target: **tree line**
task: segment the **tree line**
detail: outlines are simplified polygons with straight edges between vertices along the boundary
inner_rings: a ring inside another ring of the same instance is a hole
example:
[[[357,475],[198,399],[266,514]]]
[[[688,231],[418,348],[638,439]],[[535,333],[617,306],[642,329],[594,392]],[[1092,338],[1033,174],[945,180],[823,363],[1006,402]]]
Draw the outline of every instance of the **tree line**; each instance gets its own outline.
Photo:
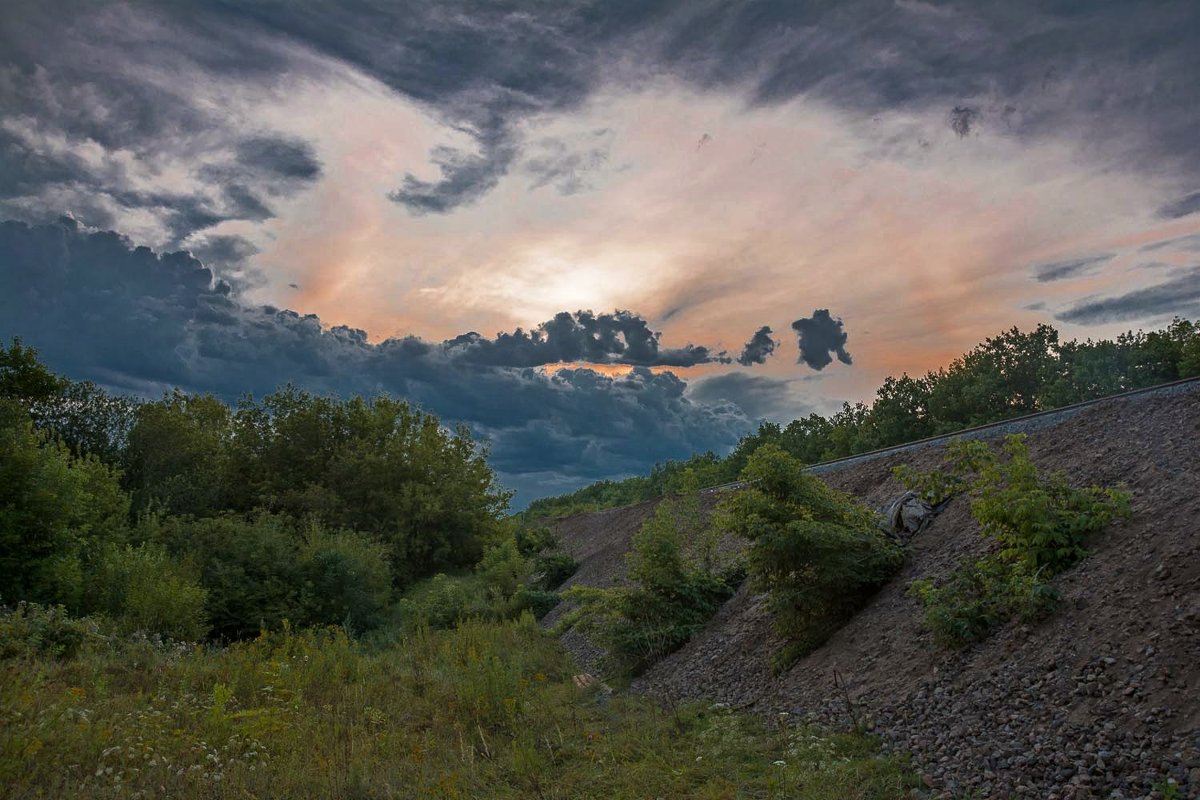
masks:
[[[243,638],[288,620],[295,624],[343,624],[355,631],[378,625],[393,597],[426,576],[475,566],[487,549],[512,534],[505,516],[510,494],[499,487],[486,460],[488,451],[463,428],[448,430],[436,417],[390,397],[337,399],[310,394],[288,386],[260,399],[247,396],[232,406],[211,395],[172,392],[151,403],[110,394],[90,382],[71,382],[47,370],[32,349],[15,340],[0,349],[0,604],[21,601],[64,605],[73,615],[99,614],[175,638]]]
[[[1127,332],[1111,340],[1061,341],[1058,330],[1045,323],[1026,333],[1015,327],[985,340],[947,366],[919,376],[887,377],[870,403],[844,403],[840,411],[826,417],[815,413],[783,425],[766,421],[742,439],[726,458],[707,451],[685,460],[659,463],[648,475],[597,482],[569,494],[533,501],[525,512],[532,518],[563,515],[639,502],[679,492],[691,481],[705,487],[735,481],[757,448],[768,443],[809,464],[860,453],[1173,380],[1200,375],[1200,324],[1177,317],[1165,330]]]

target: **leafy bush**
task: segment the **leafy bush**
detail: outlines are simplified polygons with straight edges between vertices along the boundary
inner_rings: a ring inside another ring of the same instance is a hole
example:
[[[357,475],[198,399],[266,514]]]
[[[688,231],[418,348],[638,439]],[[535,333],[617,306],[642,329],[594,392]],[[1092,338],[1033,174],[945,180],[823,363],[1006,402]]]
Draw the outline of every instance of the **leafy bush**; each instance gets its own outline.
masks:
[[[198,566],[202,584],[208,592],[206,611],[214,636],[237,639],[255,636],[261,629],[276,629],[286,620],[302,622],[305,613],[299,599],[303,584],[297,534],[289,518],[262,513],[249,520],[233,514],[201,519],[171,517],[143,519],[140,534],[151,541],[161,541],[174,556],[190,560]]]
[[[984,534],[997,540],[1004,548],[999,555],[1006,560],[1023,562],[1031,570],[1047,569],[1053,575],[1086,555],[1084,544],[1088,535],[1105,527],[1114,519],[1127,517],[1131,514],[1129,493],[1123,490],[1093,486],[1082,489],[1071,488],[1063,472],[1056,472],[1043,479],[1030,460],[1024,434],[1007,436],[1003,449],[1004,459],[996,459],[984,442],[955,443],[954,447],[976,457],[973,461],[981,466],[971,486],[973,515],[980,524]]]
[[[391,598],[392,580],[386,547],[368,536],[350,531],[328,532],[315,523],[310,523],[298,555],[301,584],[300,599],[304,622],[310,624],[341,624],[349,631],[359,633],[373,628],[382,623]]]
[[[983,441],[956,441],[949,448],[951,472],[940,480],[934,472],[917,478],[930,486],[940,481],[968,487],[972,498],[972,513],[985,535],[997,541],[1002,549],[972,565],[957,569],[941,587],[930,581],[915,581],[910,590],[925,606],[924,622],[941,646],[958,647],[983,639],[993,627],[1015,616],[1031,622],[1051,613],[1058,594],[1048,580],[1086,555],[1086,538],[1118,518],[1130,516],[1130,494],[1124,490],[1094,486],[1081,489],[1072,488],[1061,471],[1043,478],[1030,459],[1024,435],[1009,435],[999,455]]]
[[[127,534],[128,497],[121,491],[117,472],[93,457],[74,457],[64,445],[43,432],[36,431],[25,410],[13,400],[0,398],[0,597],[64,604],[77,611],[82,601],[85,558],[104,544],[124,541]]]
[[[960,493],[965,488],[962,479],[955,475],[938,470],[921,472],[906,464],[893,467],[892,473],[895,478],[905,489],[915,492],[919,497],[932,506],[938,506]]]
[[[128,631],[142,631],[181,641],[195,641],[205,636],[208,630],[205,608],[209,593],[200,585],[196,570],[172,558],[159,544],[145,543],[138,546],[109,547],[102,553],[92,577],[88,607],[116,619],[121,629]]]
[[[107,638],[102,634],[100,624],[92,618],[72,618],[62,605],[45,606],[21,601],[14,608],[0,607],[0,660],[45,658],[60,659],[72,659],[85,645],[106,643]]]
[[[923,624],[932,632],[936,645],[953,649],[982,640],[997,626],[1016,616],[1025,622],[1035,622],[1049,615],[1057,605],[1059,595],[1053,586],[1038,579],[1037,575],[1017,566],[989,557],[955,570],[946,583],[939,586],[930,580],[913,581],[908,591],[920,600],[924,608]]]
[[[767,444],[751,455],[741,476],[748,488],[730,496],[721,503],[719,518],[722,529],[751,541],[747,556],[749,576],[757,590],[766,592],[779,632],[792,641],[777,664],[782,667],[823,643],[871,594],[894,575],[903,562],[905,552],[878,529],[875,513],[849,496],[831,489],[819,479],[804,473],[802,463],[774,445]]]
[[[435,629],[450,628],[471,619],[497,620],[514,619],[527,610],[539,618],[559,603],[559,595],[550,590],[561,584],[576,568],[575,560],[557,550],[557,541],[549,530],[517,528],[512,535],[489,548],[473,571],[456,575],[439,574],[417,584],[397,603],[396,614],[403,629],[412,630],[425,626]]]
[[[692,543],[697,539],[696,521],[699,516],[694,492],[680,498],[664,500],[634,536],[632,550],[628,557],[629,570],[628,585],[609,588],[575,586],[564,592],[564,598],[577,605],[560,620],[560,631],[573,627],[590,636],[607,649],[611,666],[619,672],[636,674],[682,645],[703,626],[725,599],[732,595],[735,587],[696,558],[687,556],[683,531],[690,531]]]

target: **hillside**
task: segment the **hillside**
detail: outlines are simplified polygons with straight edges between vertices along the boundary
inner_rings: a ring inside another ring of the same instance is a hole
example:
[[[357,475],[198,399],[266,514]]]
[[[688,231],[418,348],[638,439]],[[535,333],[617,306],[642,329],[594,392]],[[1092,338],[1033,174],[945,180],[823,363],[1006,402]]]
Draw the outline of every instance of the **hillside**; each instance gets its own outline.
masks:
[[[943,576],[987,548],[963,498],[955,499],[913,543],[905,571],[824,646],[780,676],[770,674],[770,656],[780,646],[758,598],[743,586],[696,639],[637,679],[630,690],[670,701],[700,697],[762,712],[848,725],[852,715],[880,733],[887,747],[911,752],[934,796],[1035,797],[1149,797],[1173,778],[1181,798],[1200,792],[1200,449],[1200,390],[1194,385],[1168,393],[1114,400],[1082,410],[1055,425],[1028,432],[1033,461],[1043,470],[1066,470],[1073,483],[1126,484],[1133,494],[1134,518],[1110,527],[1093,541],[1092,555],[1056,580],[1064,598],[1061,608],[1040,626],[1007,625],[983,643],[957,653],[935,650],[920,625],[920,605],[904,591],[912,579]],[[649,503],[567,518],[557,524],[558,533],[582,567],[569,583],[605,585],[620,579],[630,537],[656,504]],[[941,462],[941,445],[851,464],[822,477],[879,508],[902,491],[889,472],[899,462],[928,470]],[[588,643],[569,635],[565,642],[586,665],[595,655]],[[835,673],[846,687],[845,695],[835,688]]]

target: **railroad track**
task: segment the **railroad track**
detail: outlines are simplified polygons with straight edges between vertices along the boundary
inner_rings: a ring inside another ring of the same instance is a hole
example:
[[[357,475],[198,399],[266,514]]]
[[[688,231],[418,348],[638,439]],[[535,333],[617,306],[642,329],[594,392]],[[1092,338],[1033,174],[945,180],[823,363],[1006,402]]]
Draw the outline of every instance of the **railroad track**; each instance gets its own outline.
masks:
[[[1124,392],[1035,413],[977,426],[901,444],[809,465],[806,470],[814,474],[830,472],[855,464],[902,452],[921,449],[956,439],[984,439],[1037,430],[1055,425],[1092,406],[1126,399],[1200,392],[1200,377],[1193,377]],[[700,490],[707,493],[739,488],[744,485],[740,480]]]

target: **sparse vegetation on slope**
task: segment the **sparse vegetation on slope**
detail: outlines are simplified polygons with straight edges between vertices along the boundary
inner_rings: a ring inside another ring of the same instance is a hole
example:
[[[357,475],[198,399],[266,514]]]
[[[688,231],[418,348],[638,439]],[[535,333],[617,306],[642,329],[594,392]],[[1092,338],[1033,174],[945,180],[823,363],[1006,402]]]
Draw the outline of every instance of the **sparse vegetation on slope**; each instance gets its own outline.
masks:
[[[695,490],[661,502],[634,536],[628,559],[628,576],[625,584],[606,588],[575,585],[564,593],[564,599],[575,606],[559,620],[559,631],[574,628],[593,639],[606,650],[611,672],[620,675],[636,674],[682,645],[704,625],[724,600],[731,596],[743,575],[736,563],[718,564],[715,538],[702,518]]]

